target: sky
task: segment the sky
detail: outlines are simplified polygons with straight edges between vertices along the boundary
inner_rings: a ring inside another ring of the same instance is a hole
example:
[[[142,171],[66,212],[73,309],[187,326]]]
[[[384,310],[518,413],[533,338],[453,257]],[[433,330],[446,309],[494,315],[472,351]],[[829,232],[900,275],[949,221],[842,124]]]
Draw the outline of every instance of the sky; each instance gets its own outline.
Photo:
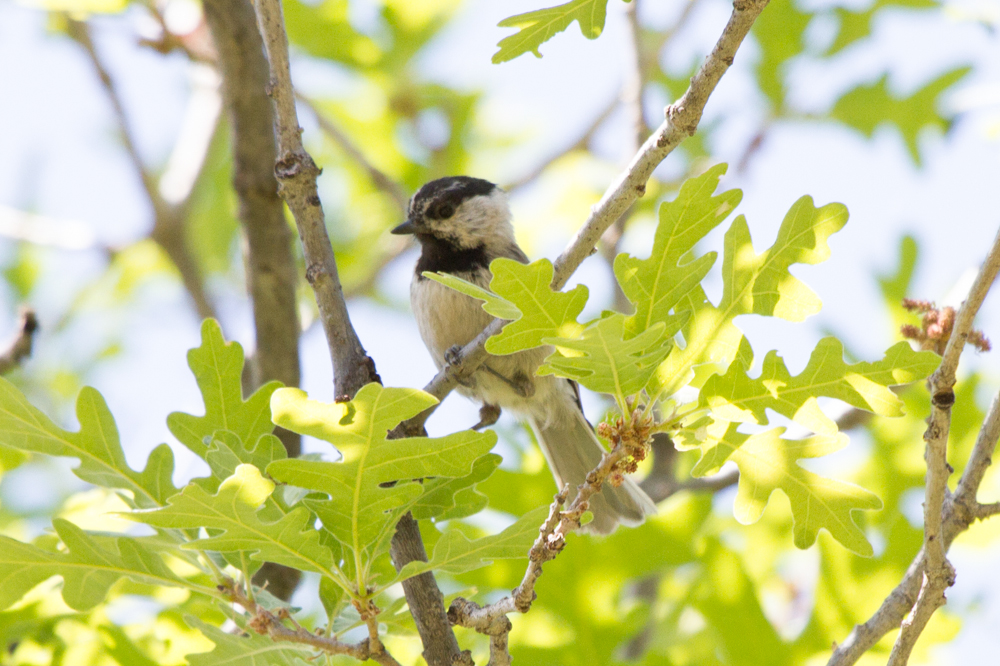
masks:
[[[774,127],[744,173],[731,166],[722,186],[745,191],[738,213],[746,214],[757,251],[771,244],[784,213],[799,196],[847,204],[851,221],[831,240],[832,258],[824,264],[792,269],[823,299],[824,312],[801,325],[746,316],[739,321],[760,357],[771,346],[780,350],[794,375],[820,337],[835,331],[858,357],[874,360],[896,340],[873,278],[895,268],[901,236],[914,235],[921,254],[912,295],[955,305],[1000,226],[996,203],[1000,180],[1000,41],[987,25],[968,20],[970,13],[994,11],[986,1],[951,3],[943,13],[884,12],[876,23],[872,43],[850,48],[829,63],[805,55],[789,71],[795,107],[804,114],[825,111],[843,91],[888,71],[890,90],[905,95],[956,66],[974,62],[976,70],[945,99],[946,107],[961,114],[947,138],[932,130],[920,135],[921,166],[914,165],[896,129],[883,125],[870,140],[841,126],[791,121]],[[0,3],[0,77],[7,92],[0,101],[0,201],[0,264],[19,250],[4,234],[7,208],[29,211],[59,221],[54,245],[38,252],[46,268],[34,303],[44,327],[26,371],[52,369],[94,352],[111,332],[123,332],[122,353],[85,372],[85,381],[101,390],[116,417],[131,465],[138,467],[156,443],[172,440],[163,422],[168,411],[200,411],[200,397],[182,358],[198,341],[198,322],[178,284],[162,280],[144,286],[134,308],[110,316],[100,307],[80,318],[68,336],[48,337],[44,331],[66,308],[77,284],[101,273],[106,259],[88,245],[122,245],[147,234],[152,216],[133,170],[116,140],[111,111],[77,45],[47,31],[45,14],[26,4]],[[428,79],[486,92],[486,106],[479,123],[519,138],[510,149],[475,158],[475,175],[503,182],[527,172],[544,157],[572,142],[617,92],[621,79],[625,24],[621,1],[611,0],[606,30],[597,41],[585,41],[574,26],[542,47],[542,61],[527,55],[498,67],[488,64],[496,42],[508,33],[495,25],[507,16],[539,6],[537,0],[500,2],[471,1],[421,57],[421,74]],[[194,75],[182,56],[163,56],[135,45],[137,11],[96,21],[95,39],[121,91],[142,154],[149,165],[163,165],[181,126]],[[357,299],[349,304],[356,328],[387,385],[423,386],[435,373],[408,312]],[[1000,618],[1000,582],[988,572],[998,553],[957,549],[958,582],[949,598],[961,608],[980,602],[958,640],[941,650],[950,661],[1000,648],[1000,636],[982,629]],[[748,43],[709,103],[704,122],[721,122],[712,159],[735,164],[763,118],[763,104],[753,94],[748,74],[756,49]],[[547,193],[544,181],[512,198],[515,221],[530,255],[556,257],[580,219],[567,218]],[[664,53],[664,65],[679,73],[708,51],[728,13],[725,2],[706,0],[692,18],[691,30]],[[302,338],[303,386],[314,397],[330,399],[331,371],[321,332],[315,325]],[[220,282],[209,285],[228,335],[252,347],[251,314],[236,285]],[[338,73],[300,56],[293,62],[293,78],[305,92],[335,94],[344,80]],[[411,250],[389,267],[379,284],[392,301],[405,304],[415,253]],[[619,113],[594,138],[598,151],[623,166],[624,119]],[[432,433],[450,423],[476,421],[476,407],[456,396],[448,400],[431,422]],[[606,268],[596,256],[584,264],[575,279],[591,285],[595,308],[609,296]],[[963,357],[963,368],[985,371],[982,403],[1000,386],[996,353]],[[982,308],[977,325],[1000,340],[1000,296],[992,293]],[[642,18],[652,25],[668,25],[678,5],[645,3]],[[13,332],[14,295],[0,291],[0,340]],[[640,221],[623,248],[641,255],[653,225]],[[177,445],[179,476],[191,476],[200,470],[193,456]],[[372,2],[351,3],[352,19],[362,26],[373,19]],[[832,25],[819,21],[809,29],[816,46],[832,38]],[[647,122],[658,124],[665,100],[646,96]],[[319,136],[308,114],[302,114],[307,141]],[[706,239],[705,249],[720,249],[722,228]],[[679,167],[668,159],[660,173],[671,174]],[[980,499],[997,499],[1000,489],[989,488]],[[33,487],[30,476],[16,486],[26,493]],[[709,297],[717,298],[722,282],[709,285]]]

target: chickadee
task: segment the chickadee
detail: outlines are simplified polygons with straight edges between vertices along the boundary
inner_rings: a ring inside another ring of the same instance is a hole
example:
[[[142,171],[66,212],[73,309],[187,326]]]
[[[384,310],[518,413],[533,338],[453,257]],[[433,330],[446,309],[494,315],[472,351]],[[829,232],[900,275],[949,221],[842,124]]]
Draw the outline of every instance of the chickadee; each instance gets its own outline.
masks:
[[[462,176],[437,179],[424,185],[410,200],[407,221],[392,230],[393,234],[413,234],[421,244],[421,252],[411,284],[411,303],[421,336],[439,370],[444,367],[453,350],[471,342],[493,319],[476,300],[422,276],[425,271],[448,273],[487,289],[492,276],[488,265],[500,256],[528,264],[528,259],[516,243],[506,193],[490,181]],[[558,485],[578,486],[599,463],[603,449],[582,411],[577,383],[553,376],[535,376],[536,370],[553,348],[541,347],[504,356],[491,356],[458,391],[483,403],[484,422],[492,409],[494,422],[502,407],[529,422]],[[629,478],[618,488],[607,485],[589,501],[594,520],[586,526],[594,533],[608,534],[620,523],[635,526],[657,510],[652,500]]]

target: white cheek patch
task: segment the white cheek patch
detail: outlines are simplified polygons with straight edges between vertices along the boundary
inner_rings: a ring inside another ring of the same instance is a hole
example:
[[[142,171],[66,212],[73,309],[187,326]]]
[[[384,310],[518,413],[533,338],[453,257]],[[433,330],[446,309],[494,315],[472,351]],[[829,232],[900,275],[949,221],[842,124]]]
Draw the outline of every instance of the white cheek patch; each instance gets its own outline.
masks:
[[[476,196],[462,203],[452,217],[438,222],[442,233],[448,235],[461,247],[469,248],[481,245],[489,247],[499,247],[514,244],[514,233],[506,194],[498,189],[486,196]]]

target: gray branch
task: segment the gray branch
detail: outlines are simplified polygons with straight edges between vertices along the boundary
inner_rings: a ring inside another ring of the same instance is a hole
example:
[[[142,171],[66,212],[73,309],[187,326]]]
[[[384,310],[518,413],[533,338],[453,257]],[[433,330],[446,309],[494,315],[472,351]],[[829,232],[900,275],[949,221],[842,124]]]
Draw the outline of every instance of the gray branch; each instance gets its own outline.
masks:
[[[945,603],[944,593],[954,581],[954,570],[945,557],[953,539],[976,521],[995,514],[993,505],[979,505],[976,495],[986,469],[990,466],[1000,431],[1000,395],[994,398],[956,492],[950,496],[946,491],[949,469],[946,458],[951,408],[955,400],[953,389],[959,357],[972,328],[972,322],[1000,269],[1000,231],[958,315],[939,368],[929,380],[932,399],[932,415],[926,435],[928,472],[925,505],[925,542],[902,580],[868,621],[855,627],[843,643],[836,647],[827,666],[847,666],[854,663],[888,632],[898,627],[902,629],[888,661],[895,666],[905,665],[917,639],[936,609]]]
[[[276,154],[271,103],[266,92],[269,74],[252,4],[247,0],[205,0],[205,16],[218,53],[218,64],[223,80],[223,94],[233,127],[234,188],[239,200],[239,217],[246,234],[246,257],[248,290],[252,299],[257,344],[254,359],[254,387],[274,379],[287,386],[298,386],[300,378],[298,343],[300,327],[296,303],[296,273],[292,250],[292,235],[286,220],[274,173]],[[299,437],[285,430],[282,438],[291,457],[299,454]]]
[[[379,380],[373,361],[366,353],[350,321],[316,183],[320,170],[303,147],[290,74],[287,36],[285,31],[280,0],[260,0],[257,4],[258,25],[270,65],[269,87],[275,111],[275,127],[278,140],[278,158],[274,168],[279,185],[279,193],[288,205],[295,219],[304,252],[307,279],[314,290],[334,369],[335,399],[339,401],[349,400],[364,384]]]

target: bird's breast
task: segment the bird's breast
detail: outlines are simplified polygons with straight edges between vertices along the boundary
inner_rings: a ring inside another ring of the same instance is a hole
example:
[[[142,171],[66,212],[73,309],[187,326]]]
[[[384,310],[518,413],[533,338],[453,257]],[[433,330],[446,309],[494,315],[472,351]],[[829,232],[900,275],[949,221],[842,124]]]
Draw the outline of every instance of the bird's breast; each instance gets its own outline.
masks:
[[[439,369],[445,365],[444,352],[455,345],[463,346],[477,336],[494,319],[481,308],[481,302],[429,279],[416,275],[411,284],[411,304],[421,336]],[[489,282],[489,273],[455,274],[460,278],[486,288]]]

